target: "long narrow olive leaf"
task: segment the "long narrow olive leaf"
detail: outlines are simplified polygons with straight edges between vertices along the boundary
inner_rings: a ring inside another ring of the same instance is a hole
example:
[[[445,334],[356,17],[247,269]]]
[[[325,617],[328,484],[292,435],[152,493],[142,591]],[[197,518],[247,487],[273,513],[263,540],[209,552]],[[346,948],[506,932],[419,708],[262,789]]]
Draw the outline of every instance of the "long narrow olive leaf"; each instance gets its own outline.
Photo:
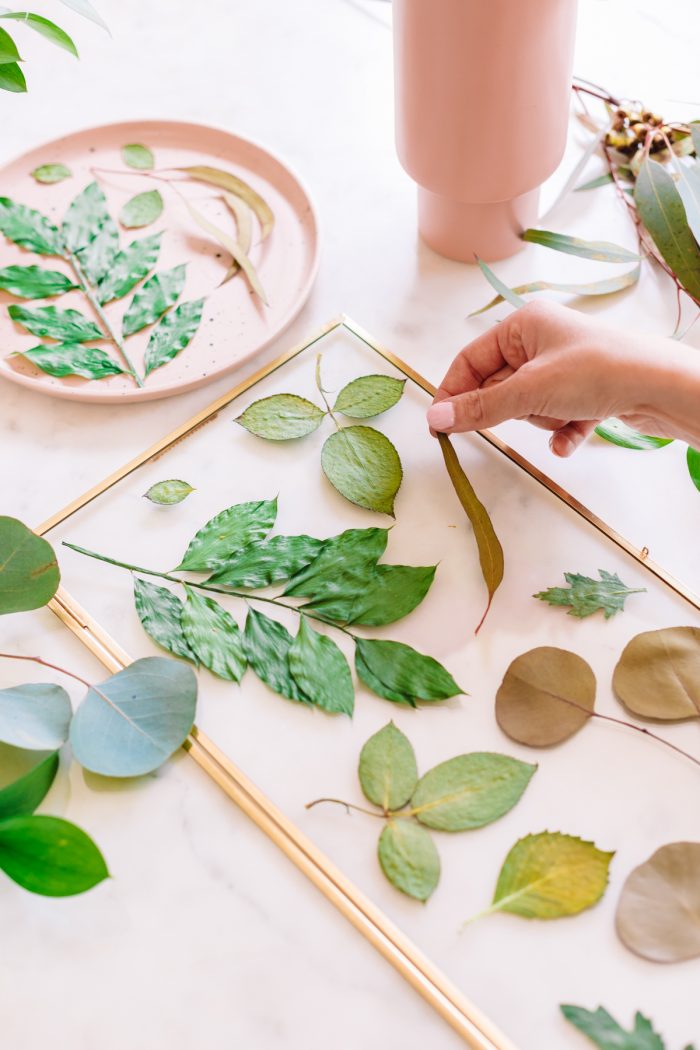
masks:
[[[256,215],[260,223],[262,241],[270,234],[274,224],[274,215],[270,207],[260,194],[244,181],[232,173],[208,166],[189,166],[175,169],[186,173],[191,179],[219,187],[228,191],[248,204]]]
[[[503,550],[486,509],[479,500],[466,474],[461,467],[456,453],[447,435],[440,433],[438,437],[447,470],[458,498],[472,525],[477,544],[483,577],[488,590],[488,604],[474,633],[478,633],[488,613],[495,593],[503,578],[504,570],[504,559]]]
[[[240,267],[245,274],[253,290],[265,305],[269,305],[267,298],[256,271],[246,254],[242,251],[237,242],[232,239],[229,235],[207,219],[186,200],[187,208],[195,222],[206,232],[212,236],[231,254],[232,258]]]
[[[550,231],[535,229],[527,229],[521,236],[524,241],[536,244],[569,254],[599,261],[616,262],[639,261],[639,255],[623,247],[607,241],[589,241]]]
[[[516,295],[521,296],[525,294],[548,290],[561,292],[577,296],[599,296],[611,294],[633,286],[639,279],[641,267],[638,265],[629,271],[615,277],[593,282],[581,283],[570,283],[541,280],[529,282],[509,289]],[[477,316],[504,301],[504,297],[499,294],[482,307],[470,313],[469,317]]]
[[[579,185],[574,188],[574,192],[581,192],[588,191],[613,182],[613,178],[610,172],[606,172]]]
[[[237,243],[242,253],[248,255],[252,242],[252,212],[249,206],[243,200],[224,190],[222,198],[235,218],[237,229]],[[240,269],[238,263],[234,260],[221,283],[225,285]]]
[[[676,167],[678,174],[677,188],[684,205],[688,224],[695,238],[696,242],[700,243],[700,163],[696,162],[691,165],[678,163]]]
[[[487,280],[498,293],[502,300],[506,300],[517,309],[526,305],[526,300],[522,299],[517,293],[504,284],[488,266],[477,255],[476,260],[483,274]]]
[[[4,90],[15,93],[25,93],[27,90],[26,80],[18,63],[5,63],[0,66],[0,90]]]
[[[68,34],[56,24],[41,15],[31,12],[8,11],[0,14],[0,18],[20,21],[59,47],[67,51],[75,57],[79,57],[76,45]]]
[[[640,217],[661,255],[683,287],[696,301],[700,303],[700,249],[689,227],[683,203],[672,177],[659,163],[646,159],[642,165],[635,186],[634,197]]]

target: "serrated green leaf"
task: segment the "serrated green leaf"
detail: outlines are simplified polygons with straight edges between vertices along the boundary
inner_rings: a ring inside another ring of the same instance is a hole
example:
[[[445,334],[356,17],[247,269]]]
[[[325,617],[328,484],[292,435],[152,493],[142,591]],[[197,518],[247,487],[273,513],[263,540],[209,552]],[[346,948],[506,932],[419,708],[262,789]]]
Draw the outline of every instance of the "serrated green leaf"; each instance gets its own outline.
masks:
[[[356,665],[358,675],[369,687],[379,695],[392,700],[398,695],[408,698],[411,705],[417,700],[427,701],[442,700],[460,694],[462,690],[442,665],[432,657],[422,654],[404,643],[386,640],[356,638]],[[371,673],[372,681],[368,681],[363,672],[365,665]],[[381,684],[383,691],[376,690],[376,681]],[[357,661],[358,653],[362,661]]]
[[[146,774],[161,766],[183,743],[193,724],[197,697],[197,681],[191,668],[168,658],[148,657],[136,661],[97,686],[92,686],[73,717],[70,730],[70,741],[74,756],[85,768],[105,776],[128,777]]]
[[[510,810],[520,799],[538,767],[498,753],[476,752],[458,756],[437,765],[420,779],[411,799],[411,813],[422,823],[429,827],[440,830],[454,832],[481,827],[498,819]]]
[[[620,262],[635,261],[639,260],[639,255],[621,246],[605,241],[588,241],[566,235],[544,230],[527,229],[521,236],[524,241],[541,245],[559,251],[581,257],[606,262]]]
[[[249,502],[231,506],[211,519],[194,535],[177,570],[202,571],[221,568],[250,543],[264,539],[274,525],[277,513],[277,499]]]
[[[116,254],[108,270],[100,281],[97,290],[98,299],[102,305],[125,295],[150,272],[155,265],[158,257],[162,233],[157,233],[133,242],[126,248]]]
[[[251,433],[268,440],[283,441],[295,439],[308,435],[317,429],[327,414],[307,399],[291,394],[278,394],[257,401],[250,405],[235,421]]]
[[[358,773],[362,791],[369,801],[387,811],[400,809],[410,800],[418,781],[416,757],[410,741],[391,721],[366,741],[360,753]]]
[[[89,0],[60,0],[63,4],[104,29],[109,33],[109,28]]]
[[[328,712],[352,715],[354,708],[354,688],[351,674],[346,658],[333,640],[313,629],[306,617],[302,615],[297,635],[288,653],[289,669],[300,690],[310,703]]]
[[[0,516],[0,614],[32,610],[46,605],[53,597],[58,587],[60,575],[55,554],[50,544],[30,530],[19,520],[6,516]]]
[[[636,284],[639,279],[641,268],[639,264],[632,269],[615,277],[593,282],[579,283],[570,283],[539,280],[516,286],[509,290],[520,296],[530,293],[548,290],[561,292],[577,296],[602,296],[618,292]],[[504,301],[504,297],[499,294],[492,299],[484,306],[471,312],[468,316],[472,317],[483,313]]]
[[[75,57],[79,57],[77,49],[71,37],[57,25],[43,16],[30,12],[5,11],[0,14],[0,18],[20,21],[62,49],[67,51]],[[61,165],[47,165],[47,167],[64,167]],[[61,181],[58,179],[50,179],[49,181]]]
[[[596,426],[595,433],[603,439],[620,447],[636,450],[651,450],[661,448],[671,443],[674,439],[657,437],[643,434],[630,427],[621,420],[611,417]]]
[[[187,641],[182,626],[183,602],[174,594],[166,588],[138,578],[134,576],[134,599],[136,611],[147,634],[160,646],[172,655],[181,657],[196,664],[197,658]]]
[[[634,197],[639,215],[661,255],[685,289],[696,299],[700,299],[700,249],[689,227],[682,199],[670,173],[660,164],[647,158],[642,164],[635,184]]]
[[[186,264],[181,264],[169,270],[153,274],[135,293],[122,321],[122,332],[125,337],[135,333],[154,323],[177,301],[184,287],[186,276]]]
[[[429,898],[439,882],[440,872],[440,858],[431,837],[425,829],[411,820],[396,819],[390,821],[382,831],[378,845],[378,856],[381,868],[388,880],[399,890],[409,896],[420,901],[425,901]]]
[[[78,343],[103,339],[104,335],[99,327],[79,311],[71,309],[59,309],[53,306],[29,308],[13,304],[8,307],[9,316],[31,333],[42,338],[48,338],[67,343]]]
[[[230,614],[213,599],[199,595],[186,586],[187,600],[182,617],[182,627],[186,640],[200,662],[218,677],[239,683],[247,667],[247,662],[243,638],[239,627]]]
[[[82,344],[67,344],[46,345],[42,344],[28,350],[22,351],[21,355],[47,374],[58,377],[75,375],[90,379],[99,379],[111,375],[122,374],[124,370],[103,349],[88,347]]]
[[[654,1032],[650,1021],[637,1011],[633,1031],[624,1030],[602,1006],[595,1011],[590,1011],[581,1007],[565,1004],[560,1006],[563,1016],[583,1034],[587,1036],[600,1050],[665,1050],[665,1046],[660,1036]]]
[[[340,412],[351,418],[360,419],[370,418],[386,411],[399,401],[403,393],[406,380],[399,380],[386,375],[365,375],[348,383],[338,394],[334,407],[334,412]]]
[[[146,350],[144,362],[146,376],[171,360],[189,345],[200,324],[204,302],[204,298],[183,303],[166,314],[152,332]]]
[[[23,247],[42,255],[60,255],[62,251],[61,239],[58,229],[44,216],[36,210],[17,203],[6,197],[0,197],[0,232],[11,241]],[[1,74],[11,68],[10,66],[0,67],[0,87],[3,87]]]
[[[305,535],[297,536],[275,536],[248,544],[239,554],[228,561],[215,574],[210,577],[209,582],[222,586],[254,588],[261,588],[276,582],[288,580],[307,566],[318,556],[324,545],[324,541]]]
[[[0,90],[4,90],[15,93],[25,93],[27,90],[26,80],[20,66],[16,63],[6,63],[0,65]],[[51,252],[45,252],[42,254],[55,254]]]
[[[119,221],[125,228],[139,228],[149,225],[162,215],[164,205],[162,197],[158,190],[151,190],[136,195],[126,202],[119,215]]]
[[[626,598],[631,594],[645,592],[644,588],[631,589],[625,586],[617,574],[609,573],[604,570],[599,570],[600,580],[595,580],[586,576],[574,573],[563,573],[569,587],[552,587],[533,596],[554,606],[568,607],[568,614],[580,618],[584,618],[600,610],[604,612],[605,619],[609,619],[616,613],[624,610]]]
[[[0,823],[10,817],[32,813],[44,799],[54,781],[59,764],[58,752],[54,751],[47,756],[40,757],[38,761],[34,755],[32,768],[0,790]]]
[[[36,751],[55,751],[67,740],[72,713],[70,698],[65,689],[58,685],[47,683],[27,683],[0,690],[0,741],[18,748]]]
[[[177,479],[173,479],[156,483],[150,487],[144,496],[152,502],[157,504],[166,506],[179,504],[195,489],[187,483]]]
[[[72,173],[69,168],[61,163],[40,165],[31,172],[31,176],[38,182],[44,184],[53,184],[58,183],[72,176]]]
[[[290,699],[305,703],[309,702],[292,675],[289,666],[289,652],[293,643],[293,637],[282,624],[250,608],[247,616],[245,630],[245,649],[249,665],[257,676],[275,692]]]
[[[318,557],[294,577],[284,593],[288,596],[301,596],[309,598],[316,608],[323,608],[323,615],[330,619],[347,620],[359,596],[372,578],[377,561],[386,548],[388,533],[386,529],[349,529],[341,534],[326,540]]]
[[[516,309],[526,305],[526,301],[514,290],[510,288],[492,271],[490,267],[477,256],[476,260],[485,278],[498,293],[498,301],[507,301]]]
[[[687,450],[686,460],[689,474],[692,481],[696,488],[700,491],[700,451],[689,446]]]
[[[9,64],[15,64],[22,60],[13,39],[7,31],[0,27],[0,65]]]
[[[69,896],[85,892],[109,876],[104,859],[96,846],[86,833],[70,822],[55,817],[30,815],[13,817],[0,823],[0,867],[8,876],[25,889],[38,894],[55,897]]]
[[[392,443],[384,434],[371,427],[363,426],[349,426],[331,434],[324,444],[321,455],[321,463],[325,475],[338,492],[351,502],[370,510],[394,516],[394,498],[401,484],[403,473],[399,455]]]
[[[129,144],[122,147],[122,158],[125,164],[133,168],[140,170],[150,170],[154,168],[155,162],[152,151],[147,147],[141,144]]]
[[[0,289],[8,292],[15,296],[27,299],[36,299],[54,296],[63,294],[78,287],[68,276],[57,271],[44,270],[41,266],[10,266],[0,270]]]

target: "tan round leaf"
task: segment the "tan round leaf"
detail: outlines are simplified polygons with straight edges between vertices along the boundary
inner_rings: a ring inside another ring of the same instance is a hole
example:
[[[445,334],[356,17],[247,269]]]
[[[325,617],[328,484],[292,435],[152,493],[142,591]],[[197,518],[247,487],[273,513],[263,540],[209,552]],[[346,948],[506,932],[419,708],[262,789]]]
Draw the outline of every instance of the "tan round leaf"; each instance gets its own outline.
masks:
[[[587,662],[574,653],[563,649],[545,646],[532,649],[518,657],[510,664],[496,697],[496,718],[501,729],[513,740],[534,747],[545,747],[560,743],[576,733],[587,721],[594,710],[596,687],[595,675]]]
[[[676,842],[661,847],[644,863],[632,871],[623,887],[616,914],[616,928],[619,937],[628,948],[642,957],[657,962],[676,962],[700,956],[700,842]]]
[[[613,688],[618,699],[634,714],[647,718],[671,721],[700,717],[700,629],[693,627],[676,627],[641,633],[633,638],[625,648],[614,671]]]

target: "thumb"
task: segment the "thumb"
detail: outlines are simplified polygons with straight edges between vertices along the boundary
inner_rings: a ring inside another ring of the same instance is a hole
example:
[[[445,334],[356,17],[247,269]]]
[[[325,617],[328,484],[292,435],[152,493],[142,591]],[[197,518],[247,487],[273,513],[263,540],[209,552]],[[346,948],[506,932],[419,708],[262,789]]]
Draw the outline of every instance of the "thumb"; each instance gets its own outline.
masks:
[[[481,387],[434,403],[428,411],[427,418],[430,428],[435,431],[448,432],[471,431],[491,427],[509,419],[522,417],[531,414],[528,404],[528,385],[522,375],[516,372],[512,377],[487,387]]]

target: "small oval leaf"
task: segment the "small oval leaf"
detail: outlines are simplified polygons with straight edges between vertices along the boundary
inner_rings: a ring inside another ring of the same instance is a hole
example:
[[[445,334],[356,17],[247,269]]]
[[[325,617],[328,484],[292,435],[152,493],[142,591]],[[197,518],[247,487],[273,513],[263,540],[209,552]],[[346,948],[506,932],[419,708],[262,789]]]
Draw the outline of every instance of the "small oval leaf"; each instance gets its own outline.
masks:
[[[275,441],[286,441],[306,436],[317,429],[327,414],[307,399],[291,394],[278,394],[257,401],[250,405],[235,421],[256,436]]]
[[[391,722],[366,741],[360,753],[358,774],[363,793],[369,801],[387,811],[401,809],[410,800],[418,781],[416,757],[410,740]]]
[[[0,867],[8,876],[25,889],[38,894],[55,897],[69,896],[85,892],[108,877],[109,873],[102,855],[90,837],[74,824],[55,816],[16,816],[0,823]]]
[[[150,170],[154,168],[155,162],[152,151],[144,145],[140,144],[128,144],[122,147],[122,159],[128,166],[138,170]]]
[[[411,799],[411,812],[423,825],[440,830],[454,832],[481,827],[498,819],[511,809],[520,799],[537,767],[498,753],[478,752],[459,756],[438,764],[421,778]]]
[[[172,479],[156,483],[150,487],[144,495],[150,501],[159,505],[167,506],[179,504],[195,489],[187,483],[177,479]]]
[[[370,418],[386,411],[399,401],[403,393],[406,380],[399,380],[386,375],[379,374],[363,376],[349,383],[339,392],[333,409],[351,418],[362,419]]]
[[[58,183],[72,176],[72,173],[68,167],[60,163],[44,164],[34,169],[30,174],[37,182],[45,184],[53,184]]]
[[[440,873],[440,862],[438,852],[428,832],[414,821],[403,819],[397,819],[389,822],[381,833],[378,846],[378,857],[382,870],[389,881],[399,890],[409,896],[420,901],[426,901],[435,889],[439,881]]]
[[[331,434],[324,444],[321,455],[321,463],[325,475],[338,492],[351,502],[369,510],[394,515],[394,500],[401,484],[403,473],[400,458],[394,446],[386,436],[372,427],[362,426],[349,426]]]
[[[524,241],[537,244],[570,254],[594,260],[609,262],[617,262],[638,261],[639,255],[621,246],[605,241],[589,241],[550,231],[529,229],[521,235]]]
[[[136,195],[126,202],[119,214],[119,221],[126,228],[139,228],[147,226],[159,218],[163,211],[164,206],[162,196],[158,190],[151,190]]]

